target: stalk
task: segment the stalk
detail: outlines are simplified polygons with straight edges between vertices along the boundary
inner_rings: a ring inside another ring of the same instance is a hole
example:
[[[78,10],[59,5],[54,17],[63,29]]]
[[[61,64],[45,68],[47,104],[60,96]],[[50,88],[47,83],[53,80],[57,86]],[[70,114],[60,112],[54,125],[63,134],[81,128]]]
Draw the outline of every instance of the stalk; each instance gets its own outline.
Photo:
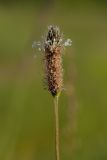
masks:
[[[56,160],[60,160],[60,152],[59,147],[60,149],[59,144],[60,144],[59,141],[60,137],[59,130],[59,114],[58,109],[59,111],[58,104],[59,97],[57,94],[54,98],[54,110],[55,124],[55,154]]]

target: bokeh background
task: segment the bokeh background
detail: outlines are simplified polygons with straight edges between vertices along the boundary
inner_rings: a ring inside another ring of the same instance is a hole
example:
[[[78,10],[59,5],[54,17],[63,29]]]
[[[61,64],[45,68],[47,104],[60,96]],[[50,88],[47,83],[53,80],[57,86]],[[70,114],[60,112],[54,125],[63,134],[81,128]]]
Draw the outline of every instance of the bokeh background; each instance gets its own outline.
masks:
[[[44,91],[43,78],[43,62],[42,64],[43,55],[37,50],[32,51],[32,42],[40,40],[46,31],[48,25],[55,24],[59,26],[65,37],[65,39],[70,38],[73,42],[71,47],[66,48],[63,58],[64,76],[64,90],[61,95],[59,104],[60,106],[60,140],[61,160],[107,160],[107,1],[105,0],[80,0],[82,1],[76,0],[34,0],[21,0],[17,1],[11,0],[2,0],[0,3],[0,160],[55,160],[54,129],[53,99],[46,89]]]

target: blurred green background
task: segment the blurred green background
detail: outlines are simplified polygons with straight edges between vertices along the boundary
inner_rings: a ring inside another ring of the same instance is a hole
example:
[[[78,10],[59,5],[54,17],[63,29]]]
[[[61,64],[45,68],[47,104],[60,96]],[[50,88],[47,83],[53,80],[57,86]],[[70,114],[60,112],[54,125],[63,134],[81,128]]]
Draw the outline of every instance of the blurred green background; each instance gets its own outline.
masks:
[[[39,0],[35,1],[31,0],[7,1],[0,1],[0,160],[55,160],[54,139],[54,127],[53,100],[50,94],[44,88],[42,78],[43,80],[43,66],[42,62],[43,56],[36,49],[33,53],[32,46],[32,42],[35,40],[39,41],[46,30],[48,25],[55,24],[59,26],[65,37],[65,39],[69,38],[73,41],[72,46],[67,48],[63,57],[64,77],[64,90],[61,95],[60,100],[60,140],[61,160],[107,160],[107,1],[101,0],[80,1],[64,0]],[[36,58],[33,57],[36,53]]]

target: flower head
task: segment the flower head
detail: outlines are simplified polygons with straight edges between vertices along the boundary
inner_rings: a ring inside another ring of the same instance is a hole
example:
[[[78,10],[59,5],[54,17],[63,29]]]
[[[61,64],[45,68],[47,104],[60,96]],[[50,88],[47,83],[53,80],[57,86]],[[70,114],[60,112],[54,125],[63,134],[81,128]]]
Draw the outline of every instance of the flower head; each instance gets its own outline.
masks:
[[[34,48],[39,47],[39,51],[40,49],[44,54],[44,60],[45,72],[45,76],[46,84],[48,88],[48,91],[53,95],[51,96],[56,96],[61,92],[63,84],[63,76],[62,59],[62,49],[66,46],[71,46],[72,41],[69,39],[68,38],[65,42],[63,39],[63,35],[60,32],[60,31],[59,27],[51,25],[49,27],[48,25],[48,30],[44,40],[41,44],[41,42],[34,42],[32,46]]]
[[[49,92],[54,96],[55,96],[59,93],[61,92],[62,88],[62,84],[63,80],[62,75],[62,64],[61,47],[61,42],[62,36],[61,36],[59,28],[56,26],[49,26],[44,45],[45,53],[45,76]]]

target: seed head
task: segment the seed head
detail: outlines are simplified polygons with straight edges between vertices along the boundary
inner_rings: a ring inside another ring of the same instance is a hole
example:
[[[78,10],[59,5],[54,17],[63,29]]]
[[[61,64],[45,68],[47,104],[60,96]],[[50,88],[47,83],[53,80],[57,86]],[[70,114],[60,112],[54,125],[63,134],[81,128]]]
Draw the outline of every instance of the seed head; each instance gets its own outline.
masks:
[[[65,46],[71,46],[72,41],[69,39],[68,38],[65,42],[63,39],[63,34],[60,33],[60,31],[59,27],[51,25],[49,27],[48,25],[48,30],[46,35],[42,42],[39,41],[37,42],[34,41],[32,45],[32,48],[38,48],[39,51],[43,51],[41,52],[44,53],[44,57],[45,75],[45,79],[48,90],[52,95],[52,96],[56,96],[57,95],[61,92],[63,84],[63,76],[62,59],[62,50],[63,50]]]
[[[63,81],[62,74],[63,76],[62,71],[62,59],[61,48],[62,50],[61,46],[62,36],[60,33],[60,31],[58,27],[56,26],[49,26],[48,28],[48,32],[46,36],[46,39],[44,44],[45,54],[45,70],[46,74],[45,76],[49,92],[53,95],[51,96],[56,96],[57,94],[61,92],[62,88]]]

